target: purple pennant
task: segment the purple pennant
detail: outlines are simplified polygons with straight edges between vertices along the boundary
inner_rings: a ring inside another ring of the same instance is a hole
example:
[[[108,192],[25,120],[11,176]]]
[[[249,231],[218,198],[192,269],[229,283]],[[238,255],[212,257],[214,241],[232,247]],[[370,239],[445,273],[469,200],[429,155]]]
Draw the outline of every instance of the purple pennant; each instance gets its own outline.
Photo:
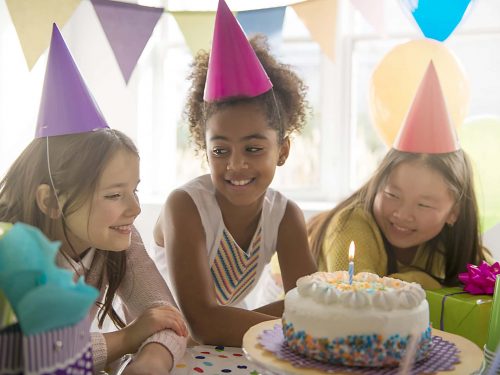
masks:
[[[119,65],[126,84],[128,82],[140,56],[165,8],[148,7],[134,4],[108,0],[91,0],[98,17]]]

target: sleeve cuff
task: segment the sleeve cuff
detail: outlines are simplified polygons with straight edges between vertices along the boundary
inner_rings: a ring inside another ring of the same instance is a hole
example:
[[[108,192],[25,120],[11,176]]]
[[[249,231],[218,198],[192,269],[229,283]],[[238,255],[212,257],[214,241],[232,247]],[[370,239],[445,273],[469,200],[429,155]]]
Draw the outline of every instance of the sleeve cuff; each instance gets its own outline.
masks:
[[[96,373],[105,370],[107,359],[107,348],[105,339],[102,333],[95,332],[91,333],[92,348],[94,371]]]
[[[138,351],[139,353],[145,345],[151,343],[156,343],[160,344],[170,351],[172,355],[173,359],[173,364],[174,368],[178,362],[184,355],[186,349],[187,343],[187,338],[177,335],[174,331],[170,330],[164,330],[154,334],[144,341]]]

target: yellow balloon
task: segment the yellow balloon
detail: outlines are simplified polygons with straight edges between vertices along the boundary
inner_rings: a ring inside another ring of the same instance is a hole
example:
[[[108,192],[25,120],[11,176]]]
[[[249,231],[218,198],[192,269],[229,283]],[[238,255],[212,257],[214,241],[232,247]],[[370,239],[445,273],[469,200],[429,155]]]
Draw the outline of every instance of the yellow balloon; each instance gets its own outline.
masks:
[[[387,53],[375,69],[372,75],[370,85],[370,98],[369,103],[372,119],[375,126],[386,145],[391,146],[405,118],[421,80],[430,61],[433,61],[437,71],[446,101],[449,114],[456,127],[461,125],[468,112],[469,96],[469,85],[463,68],[455,55],[441,43],[430,39],[420,39],[411,41],[397,46]]]

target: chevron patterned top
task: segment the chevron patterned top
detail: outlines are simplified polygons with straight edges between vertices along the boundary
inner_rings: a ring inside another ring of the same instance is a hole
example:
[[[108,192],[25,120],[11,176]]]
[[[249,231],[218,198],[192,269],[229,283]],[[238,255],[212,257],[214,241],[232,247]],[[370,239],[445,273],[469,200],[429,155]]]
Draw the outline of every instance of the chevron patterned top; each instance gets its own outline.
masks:
[[[217,300],[220,305],[228,305],[237,301],[239,297],[253,285],[256,279],[258,261],[260,252],[261,236],[262,227],[260,225],[249,247],[249,251],[246,252],[240,248],[227,229],[224,229],[217,253],[211,268],[211,272],[215,287]]]

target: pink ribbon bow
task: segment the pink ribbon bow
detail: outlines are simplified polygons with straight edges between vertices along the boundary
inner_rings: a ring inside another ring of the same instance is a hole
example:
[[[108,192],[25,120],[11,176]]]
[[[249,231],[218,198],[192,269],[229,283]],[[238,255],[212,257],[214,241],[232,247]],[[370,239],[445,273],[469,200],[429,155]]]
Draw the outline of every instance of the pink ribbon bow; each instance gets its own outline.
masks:
[[[492,295],[494,292],[495,283],[496,279],[496,275],[500,274],[500,264],[497,262],[490,266],[487,262],[483,261],[479,266],[467,264],[467,272],[461,273],[458,276],[459,280],[464,284],[464,291],[473,294],[488,294]]]

